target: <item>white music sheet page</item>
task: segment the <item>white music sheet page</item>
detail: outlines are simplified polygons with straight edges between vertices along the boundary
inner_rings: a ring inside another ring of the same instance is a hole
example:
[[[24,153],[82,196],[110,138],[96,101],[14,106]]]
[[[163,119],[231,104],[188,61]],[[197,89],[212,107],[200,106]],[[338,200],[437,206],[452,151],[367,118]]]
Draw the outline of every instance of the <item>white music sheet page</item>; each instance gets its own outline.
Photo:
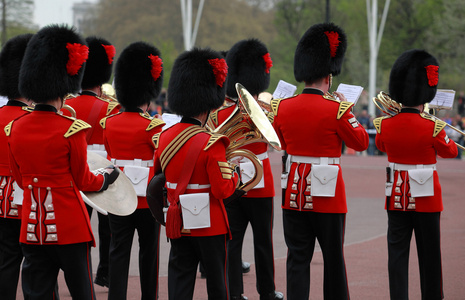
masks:
[[[169,113],[163,113],[161,117],[161,118],[166,124],[163,128],[162,130],[164,130],[174,125],[175,124],[180,122],[181,118],[181,116],[175,114]]]
[[[454,90],[444,89],[437,89],[437,93],[433,99],[429,104],[429,108],[444,109],[451,110],[453,106],[454,101],[456,92]]]
[[[356,104],[363,90],[363,87],[359,86],[352,85],[340,83],[336,91],[341,93],[346,97],[347,101]]]
[[[296,93],[297,88],[296,86],[286,82],[282,80],[280,80],[274,92],[273,93],[273,99],[277,99],[290,97],[294,96],[295,91]]]

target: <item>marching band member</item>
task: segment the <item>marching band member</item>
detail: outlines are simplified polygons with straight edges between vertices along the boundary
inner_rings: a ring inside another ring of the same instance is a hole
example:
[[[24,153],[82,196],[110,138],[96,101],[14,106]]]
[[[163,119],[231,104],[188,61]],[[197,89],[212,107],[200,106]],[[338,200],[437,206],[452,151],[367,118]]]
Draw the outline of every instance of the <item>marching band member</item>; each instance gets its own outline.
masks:
[[[151,117],[147,112],[150,102],[155,100],[158,96],[162,86],[163,72],[161,55],[158,49],[151,45],[143,42],[135,42],[125,48],[116,63],[115,72],[115,87],[117,99],[123,108],[122,112],[104,118],[101,122],[105,147],[108,153],[108,158],[116,165],[120,166],[133,184],[138,196],[138,202],[137,209],[131,214],[127,216],[109,215],[110,226],[112,235],[110,246],[110,283],[108,299],[126,299],[127,295],[128,277],[132,243],[135,230],[137,230],[139,238],[139,269],[142,299],[158,299],[158,259],[160,226],[153,217],[149,209],[146,199],[146,192],[148,181],[153,175],[153,160],[155,148],[152,142],[152,136],[161,131],[165,123],[159,119]]]
[[[220,107],[225,97],[225,81],[227,74],[227,65],[221,54],[211,50],[194,48],[181,54],[174,63],[168,89],[168,103],[171,110],[182,117],[181,121],[154,137],[154,143],[157,149],[155,153],[155,173],[165,173],[169,205],[166,218],[166,233],[171,243],[168,270],[168,291],[169,299],[192,299],[193,295],[197,268],[200,261],[203,265],[206,273],[208,299],[229,299],[227,267],[227,247],[230,235],[227,214],[222,200],[232,195],[239,180],[237,175],[226,160],[225,151],[229,141],[227,137],[211,133],[204,128],[210,111]],[[188,212],[199,212],[197,218],[191,218],[195,215]],[[182,218],[180,212],[182,206]]]
[[[36,104],[33,112],[25,115],[9,123],[5,128],[9,147],[10,165],[14,179],[24,191],[20,240],[24,257],[22,268],[22,286],[25,299],[44,299],[51,298],[55,287],[59,270],[63,269],[70,295],[76,299],[95,299],[90,258],[90,248],[94,243],[90,222],[80,191],[104,191],[115,181],[119,173],[110,167],[101,170],[96,174],[90,172],[87,162],[85,135],[89,125],[82,121],[63,116],[57,113],[62,107],[65,95],[79,91],[88,50],[84,40],[72,29],[58,25],[50,25],[42,29],[33,36],[29,42],[22,62],[19,79],[19,90],[24,97],[33,100]]]
[[[408,299],[408,274],[410,241],[414,230],[418,254],[422,299],[444,299],[443,292],[440,241],[440,217],[443,207],[440,183],[436,169],[436,155],[445,158],[454,158],[457,154],[457,146],[448,137],[443,129],[446,125],[443,121],[437,120],[423,113],[424,105],[433,99],[437,90],[439,65],[435,58],[425,51],[416,49],[404,52],[393,65],[390,76],[389,89],[390,96],[402,105],[401,112],[391,117],[383,117],[373,120],[377,130],[376,145],[380,151],[386,152],[390,165],[387,170],[386,201],[385,205],[388,216],[388,231],[387,236],[389,260],[388,264],[390,295],[391,299]]]
[[[95,152],[106,158],[106,152],[103,143],[103,131],[99,123],[102,118],[115,113],[119,111],[120,105],[116,102],[110,102],[102,97],[102,85],[110,80],[115,52],[115,47],[103,38],[93,36],[85,39],[89,48],[89,54],[84,71],[80,95],[76,97],[67,99],[65,103],[70,106],[75,110],[77,119],[80,119],[92,126],[87,132],[86,139],[88,144],[87,149],[91,152]],[[98,213],[99,251],[99,264],[96,272],[95,283],[101,286],[109,286],[108,279],[109,249],[111,233],[109,225],[108,216]],[[87,205],[90,218],[93,210],[91,206]],[[64,111],[66,115],[68,111]]]
[[[17,185],[14,185],[14,178],[11,176],[9,163],[7,138],[3,129],[0,138],[0,219],[0,289],[2,292],[2,299],[11,300],[15,300],[23,255],[19,241],[21,222],[21,206],[13,202]],[[7,97],[9,99],[6,105],[0,108],[0,125],[2,129],[11,121],[21,116],[31,112],[32,101],[21,96],[18,86],[20,67],[27,45],[33,34],[23,34],[10,39],[2,48],[0,55],[0,95]],[[21,196],[20,191],[16,191],[16,196]]]
[[[272,234],[274,209],[273,198],[275,194],[273,178],[268,152],[268,142],[257,142],[242,147],[253,152],[262,162],[264,174],[261,181],[257,186],[242,197],[232,202],[226,206],[232,237],[229,246],[229,279],[231,299],[247,299],[243,294],[243,282],[241,254],[244,237],[249,222],[253,231],[254,241],[254,253],[257,283],[257,290],[261,299],[283,299],[282,293],[275,291],[274,272],[274,260]],[[225,121],[239,104],[235,84],[240,83],[257,99],[259,94],[268,88],[270,81],[270,70],[272,62],[266,46],[260,41],[256,39],[249,39],[237,42],[227,53],[226,60],[228,67],[228,75],[226,83],[226,98],[223,107],[212,114],[218,125]],[[254,171],[251,164],[241,164],[241,170],[250,165],[249,171]]]
[[[305,81],[305,88],[301,94],[287,99],[274,99],[271,104],[274,116],[273,125],[280,139],[283,148],[290,156],[290,164],[283,203],[283,221],[285,241],[288,248],[287,263],[287,296],[288,300],[301,299],[308,299],[310,286],[310,265],[314,251],[315,241],[317,238],[324,257],[324,299],[349,299],[349,295],[343,249],[347,208],[345,190],[340,164],[342,142],[356,151],[366,150],[368,146],[368,135],[364,128],[360,125],[351,111],[352,103],[344,101],[345,97],[339,93],[335,93],[342,101],[337,100],[327,93],[331,86],[332,76],[339,75],[347,45],[346,36],[342,29],[331,23],[315,24],[308,29],[297,45],[294,61],[294,75],[298,82]]]

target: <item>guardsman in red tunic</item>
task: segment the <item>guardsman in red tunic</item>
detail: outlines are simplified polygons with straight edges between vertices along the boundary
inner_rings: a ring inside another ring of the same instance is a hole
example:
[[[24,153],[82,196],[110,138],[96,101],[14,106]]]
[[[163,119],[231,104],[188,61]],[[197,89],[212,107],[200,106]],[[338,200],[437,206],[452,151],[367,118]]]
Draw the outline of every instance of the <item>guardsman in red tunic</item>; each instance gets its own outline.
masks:
[[[308,29],[297,45],[294,61],[294,72],[296,80],[305,82],[305,87],[300,95],[282,100],[276,99],[271,102],[274,115],[273,125],[280,139],[282,147],[289,155],[288,177],[285,183],[285,189],[282,206],[283,210],[283,221],[285,240],[288,248],[287,265],[287,296],[288,300],[301,299],[308,299],[310,286],[310,266],[317,238],[324,258],[324,299],[349,299],[349,294],[343,248],[347,208],[345,190],[340,163],[342,142],[356,151],[367,150],[369,140],[367,132],[358,122],[351,111],[352,103],[344,101],[345,97],[340,93],[336,94],[342,101],[337,100],[327,93],[331,86],[332,77],[340,73],[344,55],[347,45],[346,36],[341,28],[331,23],[315,24]]]
[[[115,66],[115,87],[117,98],[123,108],[123,112],[101,119],[105,147],[108,153],[108,159],[120,167],[133,184],[138,196],[138,202],[137,209],[131,214],[127,216],[121,216],[109,214],[110,226],[112,235],[110,247],[110,283],[108,299],[126,299],[131,251],[134,233],[136,229],[139,237],[139,268],[142,299],[157,299],[158,293],[158,261],[160,224],[155,221],[148,207],[146,199],[146,191],[148,182],[153,175],[153,160],[155,148],[152,141],[153,135],[160,132],[165,123],[161,120],[150,116],[147,112],[150,102],[155,100],[158,96],[162,86],[163,72],[161,55],[158,49],[151,45],[143,42],[135,42],[126,47],[121,54]]]
[[[234,193],[239,180],[238,175],[230,166],[224,154],[230,141],[225,136],[211,133],[204,128],[209,112],[222,106],[225,95],[225,81],[227,74],[227,65],[221,54],[212,50],[195,48],[180,55],[174,63],[168,88],[168,103],[171,110],[182,117],[181,121],[153,138],[157,149],[155,156],[155,173],[164,172],[169,204],[166,219],[166,233],[171,243],[168,271],[168,294],[170,300],[180,299],[184,300],[193,298],[194,287],[198,263],[202,263],[206,273],[208,299],[229,299],[227,265],[227,248],[230,236],[228,220],[223,200]]]
[[[0,290],[2,294],[2,299],[9,300],[15,300],[21,265],[23,256],[19,242],[20,229],[21,223],[21,207],[18,201],[14,202],[15,198],[15,190],[17,198],[22,198],[13,178],[10,171],[8,148],[7,138],[3,129],[0,133]],[[32,101],[22,97],[18,89],[18,82],[20,67],[27,45],[33,34],[22,34],[11,39],[4,45],[0,54],[0,95],[7,97],[9,99],[6,105],[0,108],[0,127],[3,128],[10,122],[15,119],[31,112]]]
[[[71,297],[77,299],[95,299],[95,293],[93,288],[90,255],[90,248],[94,243],[90,222],[80,191],[104,191],[117,177],[119,173],[108,168],[96,174],[90,172],[87,162],[86,130],[90,127],[86,122],[57,114],[63,104],[64,97],[79,90],[88,49],[84,40],[75,31],[64,26],[52,25],[43,28],[33,36],[29,42],[22,62],[19,80],[19,89],[23,97],[33,100],[36,104],[33,112],[10,122],[5,128],[9,146],[10,164],[13,176],[18,184],[24,191],[20,240],[24,257],[22,268],[22,286],[25,299],[47,299],[52,297],[56,283],[59,270],[63,270]]]
[[[243,291],[242,262],[241,258],[244,236],[249,223],[253,231],[254,248],[257,283],[257,290],[262,300],[275,299],[283,299],[282,293],[275,291],[273,243],[272,239],[274,207],[273,198],[275,194],[273,178],[268,152],[268,144],[264,142],[257,142],[242,147],[251,151],[262,161],[263,169],[263,176],[259,184],[242,197],[232,202],[226,206],[232,235],[232,239],[229,244],[229,284],[231,299],[248,299],[242,295]],[[235,86],[239,82],[257,99],[259,94],[268,88],[270,81],[270,70],[272,62],[266,46],[260,41],[256,39],[241,40],[227,52],[226,59],[228,66],[228,74],[226,90],[226,97],[223,107],[213,113],[211,119],[217,127],[229,117],[238,105],[238,97]],[[251,163],[240,164],[241,169],[249,175],[254,172]],[[243,183],[248,179],[242,178]]]
[[[436,59],[426,51],[414,49],[404,52],[393,65],[390,76],[389,91],[391,98],[403,105],[401,111],[392,117],[383,117],[373,120],[377,130],[376,145],[380,151],[386,152],[389,163],[386,174],[388,175],[386,186],[386,206],[388,217],[388,232],[387,236],[389,261],[388,265],[390,293],[391,299],[408,300],[408,282],[409,252],[412,233],[414,231],[418,255],[422,299],[444,299],[443,293],[440,239],[440,216],[443,209],[441,188],[436,168],[437,155],[444,158],[455,158],[457,154],[457,147],[453,140],[449,139],[444,130],[446,123],[424,113],[424,105],[433,99],[437,90],[439,65]]]
[[[107,116],[118,112],[120,108],[119,103],[102,98],[102,85],[110,80],[115,52],[114,46],[104,39],[99,37],[92,36],[85,39],[89,49],[89,56],[85,66],[80,95],[76,97],[67,99],[65,103],[73,108],[76,114],[76,118],[84,121],[92,127],[87,132],[86,138],[88,151],[97,153],[106,158],[106,153],[103,141],[103,130],[99,123],[101,119]],[[99,251],[99,264],[96,272],[95,283],[99,285],[108,287],[109,250],[111,234],[109,225],[108,216],[98,213]],[[87,205],[90,218],[92,215],[92,207]],[[65,109],[64,113],[69,114]]]

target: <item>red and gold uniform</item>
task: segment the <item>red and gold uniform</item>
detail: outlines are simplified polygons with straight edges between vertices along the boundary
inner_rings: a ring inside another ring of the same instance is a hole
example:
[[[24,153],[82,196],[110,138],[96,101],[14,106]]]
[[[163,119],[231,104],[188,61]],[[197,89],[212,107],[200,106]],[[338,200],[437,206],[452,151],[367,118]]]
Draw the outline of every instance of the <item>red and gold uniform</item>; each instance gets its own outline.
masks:
[[[392,186],[387,192],[385,208],[388,214],[388,233],[387,237],[389,261],[388,267],[389,273],[391,299],[408,299],[408,281],[409,251],[412,235],[414,231],[417,248],[419,265],[422,271],[420,275],[422,298],[435,299],[444,299],[443,291],[440,240],[440,213],[443,209],[442,194],[438,176],[436,169],[437,155],[444,158],[453,158],[457,156],[457,147],[444,131],[445,123],[424,114],[415,108],[403,108],[400,113],[392,117],[383,117],[375,119],[374,123],[377,130],[376,145],[380,151],[386,152],[390,167],[390,181]],[[433,169],[433,188],[434,192],[433,196],[411,197],[411,178],[409,178],[409,170],[420,169]]]
[[[312,157],[317,158],[325,157],[329,158],[329,164],[339,165],[339,159],[341,155],[342,142],[356,151],[364,151],[368,146],[368,135],[365,129],[360,125],[351,111],[352,103],[338,101],[329,96],[324,96],[320,90],[307,88],[300,95],[290,98],[273,100],[272,105],[274,116],[273,126],[281,142],[282,148],[290,155],[294,157]],[[347,213],[345,189],[341,169],[338,173],[335,197],[321,197],[311,196],[310,189],[309,175],[311,171],[311,164],[299,162],[297,158],[294,163],[292,157],[285,198],[282,208],[297,211],[310,211],[324,213]]]
[[[1,190],[0,197],[0,218],[7,218],[19,220],[21,216],[20,207],[13,203],[14,193],[13,182],[14,184],[14,179],[11,175],[9,160],[7,137],[3,132],[0,136],[0,190]],[[10,100],[6,105],[0,108],[0,127],[4,128],[10,122],[15,119],[31,112],[32,110],[23,102],[15,100]]]
[[[134,233],[136,229],[139,236],[139,244],[140,278],[142,298],[156,299],[158,291],[158,255],[160,226],[152,216],[145,197],[139,195],[137,209],[131,214],[127,216],[109,215],[110,226],[112,235],[110,246],[109,299],[115,299],[127,295],[128,275]],[[155,148],[152,142],[152,136],[161,131],[165,123],[159,119],[150,117],[140,109],[128,109],[124,111],[102,119],[101,124],[103,130],[104,144],[108,154],[108,159],[123,170],[130,165],[137,165],[136,161],[140,160],[140,166],[149,168],[149,180],[153,175],[153,159]]]
[[[349,299],[349,295],[343,248],[345,228],[345,215],[347,211],[345,188],[340,165],[342,142],[357,151],[367,150],[369,141],[368,134],[351,112],[352,103],[336,100],[329,96],[325,96],[321,90],[306,87],[301,94],[291,98],[272,100],[271,104],[274,115],[273,125],[280,140],[282,147],[291,157],[286,187],[282,205],[285,240],[288,247],[287,268],[287,299],[307,299],[309,294],[310,267],[316,240],[320,243],[324,258],[324,291],[325,299]],[[334,196],[325,197],[311,196],[311,172],[314,164],[321,165],[333,165],[339,168]]]
[[[430,117],[414,109],[403,109],[403,112],[393,117],[376,118],[374,122],[377,130],[376,143],[377,148],[381,151],[387,153],[389,163],[394,163],[393,180],[391,195],[386,197],[386,209],[396,211],[439,212],[443,210],[442,195],[438,175],[436,170],[434,170],[434,196],[421,197],[420,199],[413,199],[410,194],[408,171],[397,169],[395,164],[410,165],[434,165],[437,161],[437,155],[444,158],[454,158],[457,154],[457,147],[453,141],[449,139],[443,129],[445,123],[441,121],[436,122]]]
[[[183,231],[181,238],[171,240],[171,249],[168,276],[169,276],[169,291],[170,299],[191,299],[193,295],[193,290],[199,258],[208,274],[216,274],[209,279],[209,298],[226,299],[227,274],[225,269],[227,248],[229,237],[229,230],[228,219],[223,200],[233,194],[238,180],[237,174],[233,173],[225,157],[225,150],[230,141],[224,136],[213,135],[202,128],[197,120],[184,117],[180,122],[158,135],[154,136],[154,143],[157,149],[155,156],[155,173],[162,172],[162,167],[160,161],[160,155],[179,134],[187,129],[197,130],[199,135],[205,135],[205,140],[197,160],[191,177],[185,193],[208,193],[210,200],[210,227]],[[175,191],[175,186],[178,182],[181,170],[186,159],[189,159],[189,148],[193,142],[191,138],[177,150],[163,171],[166,177],[168,196]]]
[[[104,177],[95,175],[89,171],[86,154],[85,129],[90,127],[85,122],[58,115],[51,106],[38,104],[33,112],[11,123],[6,128],[10,150],[10,163],[14,177],[24,192],[24,198],[22,208],[22,222],[20,242],[25,244],[46,245],[62,245],[74,243],[90,242],[94,243],[91,227],[84,203],[78,191],[98,191],[103,187]]]

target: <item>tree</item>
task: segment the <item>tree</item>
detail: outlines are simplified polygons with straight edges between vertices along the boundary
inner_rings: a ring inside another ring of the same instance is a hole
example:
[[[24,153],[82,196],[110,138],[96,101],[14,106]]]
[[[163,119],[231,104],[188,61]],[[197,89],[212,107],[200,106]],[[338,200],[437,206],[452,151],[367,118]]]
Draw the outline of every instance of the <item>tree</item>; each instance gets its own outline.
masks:
[[[5,44],[8,39],[19,34],[27,32],[31,30],[36,30],[37,26],[34,25],[32,21],[34,2],[33,0],[1,0],[2,17],[1,20],[2,29],[1,36],[1,45]]]

